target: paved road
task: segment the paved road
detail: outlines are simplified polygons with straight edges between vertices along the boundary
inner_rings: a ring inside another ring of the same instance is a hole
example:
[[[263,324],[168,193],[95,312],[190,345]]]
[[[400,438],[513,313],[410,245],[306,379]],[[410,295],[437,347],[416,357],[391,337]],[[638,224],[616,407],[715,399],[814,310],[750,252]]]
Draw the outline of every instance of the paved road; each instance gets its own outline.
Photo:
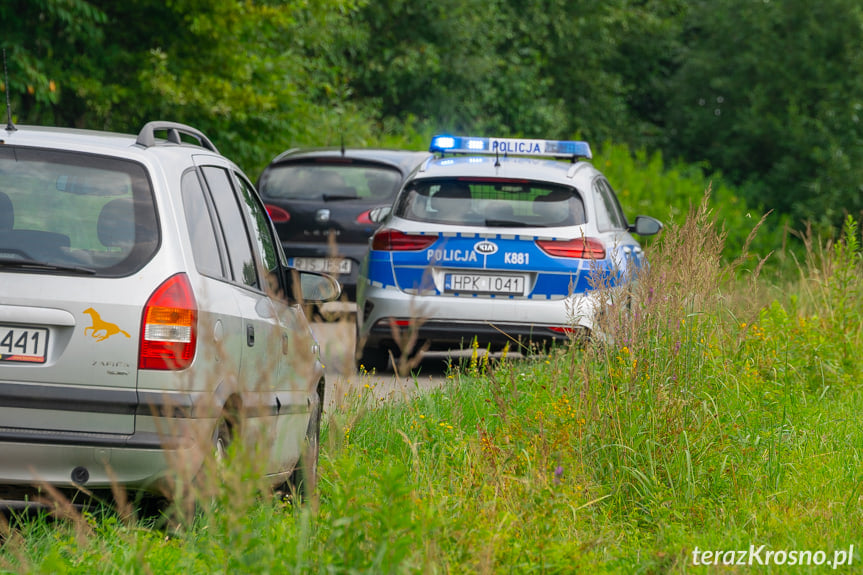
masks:
[[[359,392],[369,387],[378,399],[402,399],[427,389],[431,389],[443,383],[446,379],[446,353],[431,353],[426,355],[412,373],[416,374],[399,377],[390,369],[383,373],[369,374],[358,374],[354,364],[355,336],[355,327],[352,321],[342,320],[341,321],[313,323],[311,327],[316,336],[321,347],[322,359],[328,372],[328,387],[325,399],[325,409],[338,405],[345,395]]]

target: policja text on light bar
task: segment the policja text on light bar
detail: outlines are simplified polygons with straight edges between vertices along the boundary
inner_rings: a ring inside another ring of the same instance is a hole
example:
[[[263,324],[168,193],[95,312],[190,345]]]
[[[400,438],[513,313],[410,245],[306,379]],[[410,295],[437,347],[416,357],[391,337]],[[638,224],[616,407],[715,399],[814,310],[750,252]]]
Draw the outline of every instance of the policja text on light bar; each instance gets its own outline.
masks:
[[[471,154],[536,156],[565,158],[574,157],[593,158],[588,142],[508,138],[486,138],[438,135],[433,138],[430,147],[430,152]]]

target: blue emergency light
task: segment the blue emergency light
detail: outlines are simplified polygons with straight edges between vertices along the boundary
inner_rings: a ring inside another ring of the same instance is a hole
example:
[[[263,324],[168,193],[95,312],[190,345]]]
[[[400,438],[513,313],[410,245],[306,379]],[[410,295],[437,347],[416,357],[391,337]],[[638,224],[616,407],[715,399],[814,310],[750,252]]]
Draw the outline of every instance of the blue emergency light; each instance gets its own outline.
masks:
[[[471,154],[533,156],[565,158],[580,157],[591,159],[592,155],[589,144],[582,141],[567,141],[509,138],[488,138],[439,135],[433,137],[429,152]]]

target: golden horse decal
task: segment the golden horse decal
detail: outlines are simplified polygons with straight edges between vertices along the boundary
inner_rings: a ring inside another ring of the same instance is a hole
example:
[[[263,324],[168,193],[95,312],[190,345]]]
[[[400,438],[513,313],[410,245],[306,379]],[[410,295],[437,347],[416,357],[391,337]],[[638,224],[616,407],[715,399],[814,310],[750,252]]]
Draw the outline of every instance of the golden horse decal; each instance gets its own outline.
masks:
[[[130,336],[127,332],[121,329],[115,324],[102,320],[99,314],[92,307],[85,310],[83,313],[91,315],[92,325],[84,329],[84,334],[87,335],[89,330],[91,336],[98,341],[103,341],[108,338],[119,333],[125,335],[128,339]]]

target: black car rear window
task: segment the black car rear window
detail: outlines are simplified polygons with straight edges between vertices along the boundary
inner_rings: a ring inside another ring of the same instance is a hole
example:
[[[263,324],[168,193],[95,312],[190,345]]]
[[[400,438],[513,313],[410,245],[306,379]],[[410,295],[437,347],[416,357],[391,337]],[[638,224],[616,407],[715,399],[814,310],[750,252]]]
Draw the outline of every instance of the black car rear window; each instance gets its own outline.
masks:
[[[272,166],[265,171],[259,183],[259,191],[263,197],[289,199],[323,201],[362,200],[391,202],[401,182],[401,175],[398,170],[376,165],[357,163],[315,163],[292,163]]]
[[[586,222],[584,205],[581,195],[573,188],[549,183],[522,180],[486,179],[463,178],[442,180],[419,180],[409,183],[397,201],[394,211],[395,215],[412,220],[438,223],[498,227],[548,227],[578,225]]]
[[[144,166],[131,161],[90,154],[9,146],[0,148],[0,262],[15,265],[25,261],[61,268],[87,270],[97,276],[117,277],[135,273],[154,255],[159,243],[157,219],[151,186]]]

